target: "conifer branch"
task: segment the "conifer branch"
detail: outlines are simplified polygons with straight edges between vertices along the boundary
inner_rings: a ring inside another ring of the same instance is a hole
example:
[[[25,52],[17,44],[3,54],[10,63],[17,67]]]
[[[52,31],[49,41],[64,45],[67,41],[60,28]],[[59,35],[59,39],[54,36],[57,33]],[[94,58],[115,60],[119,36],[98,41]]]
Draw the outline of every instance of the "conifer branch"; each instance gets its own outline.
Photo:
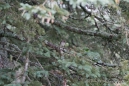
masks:
[[[111,33],[103,32],[99,31],[95,31],[83,30],[81,28],[77,28],[75,27],[69,26],[58,21],[55,21],[53,24],[58,26],[66,30],[68,30],[72,32],[78,33],[79,34],[92,36],[96,36],[108,39],[112,40],[110,39],[117,39],[121,37],[119,35],[114,33],[115,34]]]

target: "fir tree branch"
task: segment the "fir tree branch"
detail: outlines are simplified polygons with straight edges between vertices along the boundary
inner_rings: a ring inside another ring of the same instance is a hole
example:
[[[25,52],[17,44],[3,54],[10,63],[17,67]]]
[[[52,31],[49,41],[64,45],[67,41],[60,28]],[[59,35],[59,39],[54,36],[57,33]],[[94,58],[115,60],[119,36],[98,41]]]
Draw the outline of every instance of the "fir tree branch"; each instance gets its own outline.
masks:
[[[110,39],[117,39],[121,37],[119,35],[114,33],[114,34],[109,33],[105,32],[99,32],[95,31],[83,30],[81,28],[77,28],[70,26],[69,26],[58,21],[55,21],[53,24],[58,26],[66,30],[68,30],[72,32],[74,32],[80,34],[92,36],[96,36],[108,39],[112,40]]]
[[[5,32],[2,30],[0,30],[0,37],[5,37],[12,38],[22,41],[26,41],[21,39],[19,37],[12,32],[8,31],[5,31]]]

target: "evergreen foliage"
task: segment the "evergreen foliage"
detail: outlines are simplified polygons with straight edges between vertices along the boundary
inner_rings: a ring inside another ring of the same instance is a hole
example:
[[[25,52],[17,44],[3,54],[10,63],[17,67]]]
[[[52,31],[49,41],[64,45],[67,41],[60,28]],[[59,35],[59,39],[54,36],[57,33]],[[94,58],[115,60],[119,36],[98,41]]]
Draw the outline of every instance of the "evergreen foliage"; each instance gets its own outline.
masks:
[[[128,86],[129,82],[129,58],[128,60],[129,52],[129,31],[128,27],[129,21],[129,13],[128,8],[129,1],[127,0],[119,1],[121,0],[58,0],[1,0],[0,5],[0,68],[0,86]]]

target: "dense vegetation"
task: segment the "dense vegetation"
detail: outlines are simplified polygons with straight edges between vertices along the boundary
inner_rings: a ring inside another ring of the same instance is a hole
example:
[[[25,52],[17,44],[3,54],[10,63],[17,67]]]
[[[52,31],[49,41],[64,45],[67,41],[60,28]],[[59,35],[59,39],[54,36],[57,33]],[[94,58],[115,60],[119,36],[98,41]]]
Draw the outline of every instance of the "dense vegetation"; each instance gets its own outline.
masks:
[[[129,0],[66,0],[0,0],[0,86],[128,86],[129,82],[129,34]]]

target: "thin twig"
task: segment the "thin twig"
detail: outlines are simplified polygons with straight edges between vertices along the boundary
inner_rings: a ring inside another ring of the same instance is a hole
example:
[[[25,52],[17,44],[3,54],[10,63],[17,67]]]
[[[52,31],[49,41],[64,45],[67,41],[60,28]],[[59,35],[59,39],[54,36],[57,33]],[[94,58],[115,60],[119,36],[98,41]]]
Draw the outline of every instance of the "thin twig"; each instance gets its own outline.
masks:
[[[45,3],[49,0],[45,0],[43,4],[44,7]]]
[[[100,30],[96,20],[94,19],[96,18],[93,19],[95,23],[96,28],[97,26],[98,32]]]
[[[27,74],[27,79],[30,81],[32,81],[28,75]]]
[[[23,52],[21,52],[16,60],[16,63],[18,61],[22,53]]]
[[[31,54],[38,63],[42,69],[43,71],[44,69],[43,67],[37,58],[32,54]],[[49,85],[50,86],[51,86],[50,79],[49,81],[48,77],[45,77]]]

